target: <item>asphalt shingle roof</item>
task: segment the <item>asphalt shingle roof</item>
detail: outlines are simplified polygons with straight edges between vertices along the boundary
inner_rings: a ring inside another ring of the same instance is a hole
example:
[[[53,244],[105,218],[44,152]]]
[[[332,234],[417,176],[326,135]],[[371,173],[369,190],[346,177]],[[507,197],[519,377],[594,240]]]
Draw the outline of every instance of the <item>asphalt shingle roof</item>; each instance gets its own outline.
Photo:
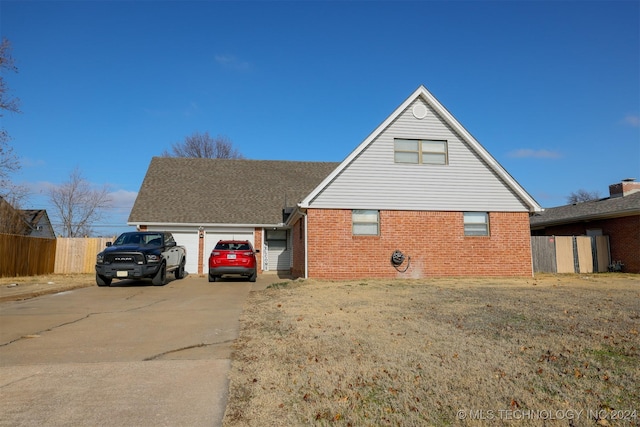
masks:
[[[623,197],[608,198],[545,209],[544,211],[531,217],[530,224],[532,228],[569,223],[579,221],[600,219],[604,218],[640,214],[640,191]]]
[[[128,220],[131,223],[245,224],[277,224],[282,222],[282,208],[296,205],[340,164],[331,162],[308,162],[253,160],[154,157],[151,161]]]

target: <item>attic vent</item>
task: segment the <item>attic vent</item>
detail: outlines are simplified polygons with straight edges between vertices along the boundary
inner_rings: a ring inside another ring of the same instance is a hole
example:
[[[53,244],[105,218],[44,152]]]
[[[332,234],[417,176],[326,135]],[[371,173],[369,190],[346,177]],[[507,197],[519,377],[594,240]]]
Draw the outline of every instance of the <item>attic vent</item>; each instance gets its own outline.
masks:
[[[412,110],[413,115],[418,119],[422,119],[426,117],[428,112],[428,111],[425,105],[420,103],[415,105],[414,106]]]

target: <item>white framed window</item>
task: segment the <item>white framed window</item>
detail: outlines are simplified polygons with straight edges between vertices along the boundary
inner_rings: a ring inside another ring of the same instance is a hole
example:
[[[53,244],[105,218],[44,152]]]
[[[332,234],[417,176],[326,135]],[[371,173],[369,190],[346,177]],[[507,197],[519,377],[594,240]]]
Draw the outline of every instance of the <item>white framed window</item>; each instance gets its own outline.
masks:
[[[464,236],[489,236],[489,216],[487,212],[464,212]]]
[[[394,163],[401,163],[424,164],[444,165],[448,164],[448,150],[447,141],[443,140],[430,140],[408,139],[394,139]]]
[[[379,211],[375,210],[352,210],[352,231],[353,235],[379,235]]]

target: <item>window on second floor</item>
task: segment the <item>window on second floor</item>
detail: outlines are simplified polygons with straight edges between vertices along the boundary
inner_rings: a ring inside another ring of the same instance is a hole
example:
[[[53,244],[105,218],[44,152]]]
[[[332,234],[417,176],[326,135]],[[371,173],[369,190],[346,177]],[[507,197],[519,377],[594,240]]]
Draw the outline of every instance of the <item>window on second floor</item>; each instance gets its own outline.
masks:
[[[444,165],[448,164],[448,152],[447,141],[443,140],[429,140],[407,139],[394,139],[394,163],[432,164],[439,165]]]

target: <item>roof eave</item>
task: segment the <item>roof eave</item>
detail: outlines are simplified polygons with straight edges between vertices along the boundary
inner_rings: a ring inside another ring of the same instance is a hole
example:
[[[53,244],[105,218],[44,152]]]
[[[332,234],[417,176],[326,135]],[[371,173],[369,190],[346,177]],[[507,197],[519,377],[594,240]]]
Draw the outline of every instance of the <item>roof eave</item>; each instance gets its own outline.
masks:
[[[294,224],[305,214],[307,209],[302,207],[298,204],[295,209],[293,211],[289,216],[285,224],[286,226],[290,227]]]
[[[186,228],[199,227],[222,227],[229,228],[227,227],[240,228],[264,228],[281,227],[285,225],[285,223],[249,223],[245,224],[225,223],[189,223],[167,222],[144,222],[146,221],[135,222],[129,221],[126,225],[135,227],[144,226],[152,226],[175,227],[182,227]]]
[[[640,211],[636,208],[629,209],[610,213],[598,214],[593,214],[577,216],[573,217],[556,219],[543,222],[537,222],[530,225],[531,230],[537,230],[549,227],[574,223],[581,222],[589,222],[599,220],[612,219],[635,215],[640,215]]]

